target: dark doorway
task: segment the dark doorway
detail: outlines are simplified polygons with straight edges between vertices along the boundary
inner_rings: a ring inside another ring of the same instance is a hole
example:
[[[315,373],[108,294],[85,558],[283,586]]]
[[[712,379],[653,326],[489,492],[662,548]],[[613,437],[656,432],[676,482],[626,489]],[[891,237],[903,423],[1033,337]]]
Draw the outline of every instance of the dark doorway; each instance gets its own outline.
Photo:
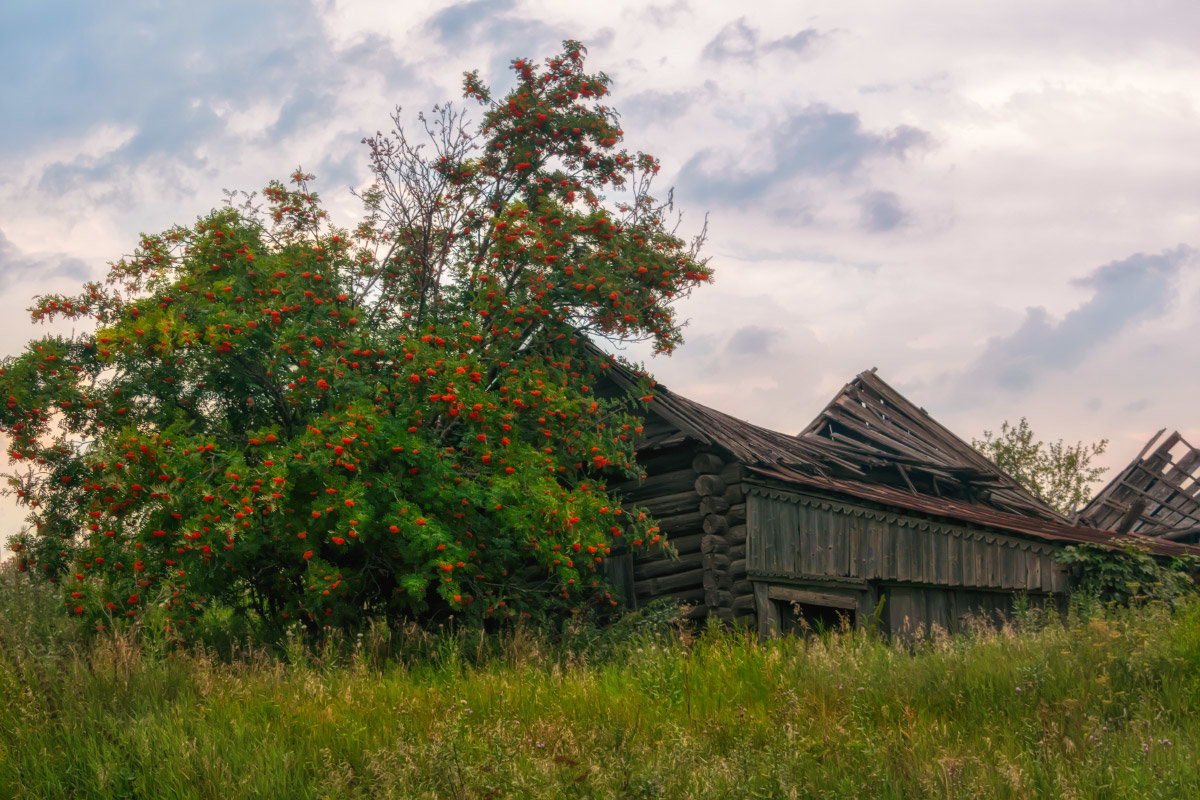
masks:
[[[780,600],[776,600],[780,621],[780,634],[802,636],[853,628],[857,623],[855,610],[851,609]]]

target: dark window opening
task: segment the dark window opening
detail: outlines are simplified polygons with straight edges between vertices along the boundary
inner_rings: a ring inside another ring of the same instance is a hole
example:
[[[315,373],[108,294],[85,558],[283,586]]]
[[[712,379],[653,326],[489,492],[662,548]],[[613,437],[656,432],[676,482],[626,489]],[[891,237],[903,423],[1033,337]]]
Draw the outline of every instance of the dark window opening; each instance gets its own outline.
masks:
[[[855,611],[851,609],[776,600],[775,603],[779,611],[781,634],[801,636],[851,629],[857,624]]]

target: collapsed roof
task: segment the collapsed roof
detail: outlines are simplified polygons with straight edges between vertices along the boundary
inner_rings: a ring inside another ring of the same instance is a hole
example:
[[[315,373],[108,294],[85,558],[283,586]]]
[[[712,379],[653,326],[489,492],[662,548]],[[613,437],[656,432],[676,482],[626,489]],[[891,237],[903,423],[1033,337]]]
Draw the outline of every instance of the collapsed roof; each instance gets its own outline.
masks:
[[[1200,542],[1200,450],[1190,444],[1176,431],[1165,437],[1163,428],[1150,440],[1138,456],[1107,485],[1080,513],[1080,520],[1097,528],[1151,537],[1162,540],[1195,543]]]
[[[748,423],[677,394],[658,384],[649,411],[662,422],[648,421],[639,450],[644,453],[668,448],[690,440],[721,449],[762,479],[848,495],[917,512],[1019,533],[1049,541],[1113,545],[1113,531],[1073,524],[878,377],[873,369],[862,373],[844,387],[805,430],[793,436]],[[1190,553],[1192,549],[1163,539],[1149,549],[1164,554]],[[624,389],[633,386],[633,376],[620,367],[609,371],[610,377]]]
[[[1065,518],[972,447],[935,420],[926,411],[910,402],[870,370],[862,373],[844,387],[808,427],[800,434],[801,439],[821,439],[825,449],[852,463],[873,482],[896,486],[899,480],[910,492],[991,507],[1000,511],[1039,518],[1053,522],[1066,522]]]

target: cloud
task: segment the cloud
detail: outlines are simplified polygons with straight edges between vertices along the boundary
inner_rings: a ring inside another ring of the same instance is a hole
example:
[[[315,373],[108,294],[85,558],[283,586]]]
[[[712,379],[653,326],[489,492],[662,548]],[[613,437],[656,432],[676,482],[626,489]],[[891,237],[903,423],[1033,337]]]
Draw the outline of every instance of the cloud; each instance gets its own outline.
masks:
[[[693,13],[687,0],[676,0],[669,4],[647,5],[641,14],[658,28],[665,28],[671,26],[678,22],[682,17]]]
[[[469,0],[448,7],[435,14],[424,25],[443,44],[460,51],[469,46],[492,53],[486,70],[493,76],[504,76],[505,83],[509,80],[508,67],[515,57],[535,57],[539,54],[557,52],[561,40],[577,37],[578,33],[548,24],[538,17],[517,15],[518,5],[514,0]],[[495,88],[502,91],[505,87],[498,84]]]
[[[356,189],[363,180],[362,159],[359,153],[351,151],[328,153],[318,161],[315,168],[315,173],[318,177],[321,185],[332,188],[339,188]]]
[[[736,330],[729,339],[724,349],[727,353],[734,356],[756,358],[765,356],[770,354],[774,345],[784,338],[784,332],[776,328],[769,328],[757,325],[747,325]]]
[[[747,25],[743,17],[724,27],[702,50],[702,57],[708,60],[719,61],[738,60],[753,62],[758,56],[758,32]]]
[[[775,181],[800,175],[851,174],[871,157],[905,158],[908,151],[927,144],[929,138],[926,133],[910,126],[902,126],[883,134],[864,131],[858,114],[834,111],[824,106],[813,106],[794,113],[772,132],[772,145],[776,156]]]
[[[858,114],[836,111],[824,105],[813,105],[795,111],[782,121],[746,137],[748,141],[763,142],[765,166],[748,169],[739,167],[732,153],[707,149],[693,156],[681,170],[680,183],[696,196],[712,197],[730,204],[739,204],[757,199],[776,186],[803,177],[848,176],[856,172],[871,158],[905,159],[912,152],[929,146],[932,140],[928,133],[912,126],[902,125],[889,131],[875,132],[864,130]]]
[[[9,152],[28,148],[47,138],[84,134],[94,124],[135,122],[139,133],[129,145],[130,154],[140,155],[150,150],[174,149],[211,138],[211,107],[223,102],[236,106],[278,90],[280,83],[302,76],[315,83],[321,77],[321,63],[328,52],[315,11],[307,4],[277,2],[248,5],[231,0],[184,6],[138,6],[136,13],[121,13],[112,6],[63,4],[62,14],[48,13],[42,4],[6,12],[6,35],[0,35],[0,74],[32,74],[22,81],[6,82],[4,93],[6,124],[0,132],[0,146]]]
[[[268,130],[267,135],[269,139],[282,139],[311,128],[314,124],[318,124],[336,103],[336,95],[333,91],[307,87],[302,87],[285,100],[278,116]]]
[[[753,64],[761,54],[782,51],[803,55],[822,35],[817,29],[809,28],[787,36],[761,43],[759,32],[747,24],[744,16],[726,25],[702,50],[702,57],[707,60],[719,62],[740,61]]]
[[[895,193],[886,191],[872,191],[860,197],[861,219],[861,226],[868,231],[878,233],[891,231],[903,226],[907,223],[909,215],[902,205],[899,198]]]
[[[11,291],[15,284],[34,281],[43,284],[55,278],[65,278],[81,282],[87,280],[91,272],[87,264],[80,259],[59,254],[30,254],[19,250],[0,230],[0,292]]]
[[[512,11],[516,5],[514,0],[472,0],[452,5],[434,15],[427,24],[445,44],[464,44],[474,42],[485,34],[490,37],[493,25],[497,16]]]
[[[775,327],[769,321],[786,318],[787,311],[768,296],[732,294],[715,301],[722,325],[705,333],[691,331],[683,348],[671,357],[647,359],[647,367],[661,384],[694,400],[734,416],[781,431],[799,431],[826,402],[832,384],[841,387],[844,377],[838,374],[831,379],[826,373],[827,350],[808,327],[790,321]],[[767,320],[767,324],[758,324],[752,320]]]
[[[715,90],[715,86],[706,83],[703,89],[673,91],[647,90],[622,98],[622,117],[638,121],[644,124],[668,123],[685,115],[696,103]]]
[[[0,183],[22,182],[45,197],[72,198],[74,203],[107,205],[121,213],[137,205],[146,192],[190,194],[207,178],[221,173],[231,160],[259,164],[276,173],[295,165],[253,159],[253,150],[266,147],[275,156],[298,142],[304,164],[313,162],[305,142],[331,140],[355,115],[356,87],[370,81],[383,92],[395,91],[412,74],[385,37],[370,32],[334,43],[313,4],[272,1],[247,5],[231,0],[177,8],[158,4],[70,5],[57,14],[40,7],[35,13],[8,5],[0,14],[0,74],[23,74],[22,81],[0,82],[0,103],[5,108],[6,124],[0,127]]]
[[[1175,295],[1175,287],[1185,265],[1193,261],[1196,251],[1182,245],[1174,249],[1151,255],[1139,253],[1100,267],[1085,277],[1074,281],[1074,285],[1093,290],[1091,298],[1056,321],[1044,307],[1029,307],[1022,325],[1010,335],[991,339],[982,354],[957,381],[959,392],[999,390],[1019,391],[1028,389],[1042,376],[1050,372],[1071,370],[1096,351],[1143,320],[1166,311]]]

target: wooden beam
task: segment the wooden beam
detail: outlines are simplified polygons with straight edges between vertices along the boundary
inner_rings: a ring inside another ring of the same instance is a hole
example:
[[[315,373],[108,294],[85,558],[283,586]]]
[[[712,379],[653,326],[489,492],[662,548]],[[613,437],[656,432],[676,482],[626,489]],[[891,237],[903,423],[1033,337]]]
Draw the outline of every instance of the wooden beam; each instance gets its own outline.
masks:
[[[827,592],[820,592],[797,589],[792,587],[771,585],[766,592],[769,599],[798,604],[857,610],[859,606],[858,598],[847,594],[835,594]]]
[[[1133,501],[1113,529],[1117,534],[1126,534],[1138,520],[1142,513],[1146,508],[1146,501],[1140,498]]]

